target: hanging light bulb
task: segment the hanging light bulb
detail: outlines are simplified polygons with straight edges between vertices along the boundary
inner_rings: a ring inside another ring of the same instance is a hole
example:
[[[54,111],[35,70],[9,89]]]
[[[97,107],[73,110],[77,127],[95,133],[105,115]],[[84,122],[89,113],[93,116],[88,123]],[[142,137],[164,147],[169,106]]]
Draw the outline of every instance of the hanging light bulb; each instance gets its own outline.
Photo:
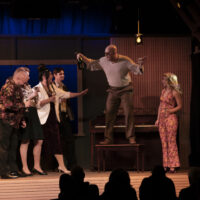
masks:
[[[137,44],[141,43],[142,40],[140,36],[137,34],[137,36],[136,40]]]
[[[142,36],[143,36],[140,32],[140,27],[139,14],[139,8],[138,11],[138,33],[136,35],[136,44],[139,45],[143,43],[143,39]]]

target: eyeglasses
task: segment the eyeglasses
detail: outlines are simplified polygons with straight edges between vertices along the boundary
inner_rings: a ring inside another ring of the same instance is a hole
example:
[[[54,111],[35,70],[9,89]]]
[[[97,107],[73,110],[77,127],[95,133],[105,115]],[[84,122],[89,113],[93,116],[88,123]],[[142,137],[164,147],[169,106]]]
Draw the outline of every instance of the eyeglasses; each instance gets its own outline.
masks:
[[[113,55],[113,52],[105,52],[105,56],[109,56]]]

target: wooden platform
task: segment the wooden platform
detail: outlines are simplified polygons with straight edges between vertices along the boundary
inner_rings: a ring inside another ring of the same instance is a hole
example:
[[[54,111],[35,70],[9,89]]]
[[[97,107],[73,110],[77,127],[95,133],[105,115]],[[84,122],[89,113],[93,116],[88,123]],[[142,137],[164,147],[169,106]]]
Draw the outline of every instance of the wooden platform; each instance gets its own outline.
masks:
[[[0,200],[48,200],[52,199],[57,198],[59,192],[59,188],[58,184],[60,175],[60,173],[53,172],[49,172],[47,176],[43,176],[35,175],[32,177],[28,177],[11,180],[0,179]],[[111,171],[101,172],[97,172],[85,171],[86,176],[85,177],[85,181],[89,181],[90,183],[97,184],[99,188],[100,193],[103,193],[104,186],[107,181]],[[173,180],[175,184],[177,195],[179,194],[180,189],[188,186],[189,184],[187,175],[187,171],[180,171],[174,174],[167,174],[167,176]],[[144,172],[128,172],[131,178],[131,182],[132,186],[136,189],[138,195],[139,187],[143,178],[151,175],[152,174],[148,171]]]

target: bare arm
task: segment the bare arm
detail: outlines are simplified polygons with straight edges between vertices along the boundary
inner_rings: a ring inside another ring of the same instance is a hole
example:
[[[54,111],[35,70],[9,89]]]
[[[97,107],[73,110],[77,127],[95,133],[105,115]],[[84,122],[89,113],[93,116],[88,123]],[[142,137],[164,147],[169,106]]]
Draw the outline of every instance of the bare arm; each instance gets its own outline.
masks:
[[[70,92],[70,98],[72,98],[84,95],[88,93],[88,89],[86,89],[78,93],[74,93]]]
[[[45,106],[43,105],[47,104],[51,102],[55,102],[55,96],[55,95],[48,98],[41,101],[40,102],[40,107]]]
[[[177,106],[173,108],[168,110],[168,111],[170,114],[174,113],[178,111],[182,108],[182,98],[180,93],[179,93],[175,90],[173,90],[173,96],[174,96],[176,100]]]
[[[77,55],[77,59],[80,60],[82,60],[87,66],[87,70],[94,71],[102,70],[102,67],[99,62],[99,59],[96,59],[98,60],[88,58],[81,53],[78,53]]]
[[[156,126],[160,125],[159,124],[160,112],[160,106],[159,104],[158,112],[157,119],[155,123]]]

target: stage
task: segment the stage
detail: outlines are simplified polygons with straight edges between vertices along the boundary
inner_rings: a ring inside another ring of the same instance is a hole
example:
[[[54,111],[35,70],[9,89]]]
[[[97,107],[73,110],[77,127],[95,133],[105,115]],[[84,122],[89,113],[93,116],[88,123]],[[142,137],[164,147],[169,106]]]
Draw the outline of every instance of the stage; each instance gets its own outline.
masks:
[[[20,178],[8,180],[4,179],[0,179],[0,200],[48,200],[57,198],[59,192],[59,188],[58,184],[59,182],[59,178],[61,174],[57,172],[49,172],[47,176],[35,175],[31,177]],[[107,182],[111,171],[101,172],[93,172],[85,170],[85,181],[88,181],[92,184],[97,184],[99,188],[100,194],[103,192],[105,183]],[[187,175],[187,171],[178,171],[177,173],[171,174],[167,173],[167,176],[173,180],[175,184],[177,196],[180,190],[181,189],[188,186],[189,184]],[[137,172],[130,171],[129,174],[131,178],[131,183],[138,193],[141,182],[144,177],[150,176],[151,172],[149,171],[141,172],[137,173]]]

